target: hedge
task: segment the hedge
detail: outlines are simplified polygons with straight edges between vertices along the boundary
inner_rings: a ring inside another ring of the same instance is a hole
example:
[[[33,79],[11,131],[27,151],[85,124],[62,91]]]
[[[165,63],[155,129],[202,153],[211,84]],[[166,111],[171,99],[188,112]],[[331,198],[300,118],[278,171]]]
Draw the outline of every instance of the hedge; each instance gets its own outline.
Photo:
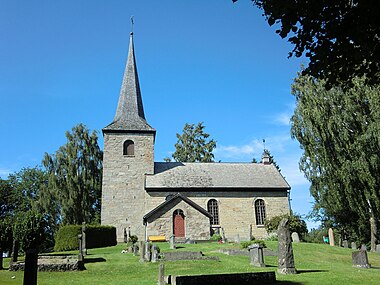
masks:
[[[116,239],[116,228],[111,226],[87,225],[86,228],[86,248],[96,248],[100,247],[113,246],[117,244]],[[79,248],[78,235],[81,234],[82,225],[69,225],[65,226],[61,226],[56,235],[55,242],[54,251],[61,251],[74,250]]]

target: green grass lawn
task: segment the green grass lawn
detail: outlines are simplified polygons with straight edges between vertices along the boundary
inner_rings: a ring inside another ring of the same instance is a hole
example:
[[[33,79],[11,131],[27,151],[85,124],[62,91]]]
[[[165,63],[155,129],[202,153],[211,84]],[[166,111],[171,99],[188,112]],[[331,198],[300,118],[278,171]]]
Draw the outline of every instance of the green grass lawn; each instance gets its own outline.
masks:
[[[372,265],[372,269],[358,269],[352,267],[351,250],[320,244],[299,243],[293,245],[296,267],[300,274],[293,275],[276,275],[279,284],[332,284],[336,285],[343,284],[358,284],[362,285],[369,284],[380,284],[380,254],[374,253],[369,253],[369,261]],[[114,247],[110,247],[90,250],[85,266],[87,270],[78,272],[38,272],[38,285],[99,284],[131,284],[136,285],[157,284],[158,263],[139,263],[139,257],[135,257],[131,254],[120,254],[125,245],[120,244]],[[237,248],[234,244],[201,243],[193,245],[186,245],[176,250],[201,251],[207,256],[217,256],[221,259],[217,261],[210,260],[165,262],[165,275],[181,275],[265,271],[277,271],[277,257],[265,257],[266,268],[257,268],[250,266],[247,256],[229,256],[219,253],[218,249],[229,248]],[[23,272],[11,272],[3,269],[0,273],[0,285],[15,284],[23,284]],[[157,243],[162,251],[169,251],[169,245],[165,243]],[[268,247],[275,250],[277,246],[277,242],[267,242]],[[9,260],[7,257],[4,261],[4,266],[7,267]]]

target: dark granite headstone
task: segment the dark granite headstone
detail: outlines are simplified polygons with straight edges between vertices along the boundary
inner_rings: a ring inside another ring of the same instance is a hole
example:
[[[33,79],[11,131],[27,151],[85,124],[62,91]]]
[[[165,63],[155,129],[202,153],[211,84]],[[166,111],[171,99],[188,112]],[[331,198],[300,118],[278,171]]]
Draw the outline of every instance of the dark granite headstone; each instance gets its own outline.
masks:
[[[370,264],[368,263],[368,259],[367,252],[364,250],[360,250],[358,251],[352,252],[352,259],[353,267],[364,268],[370,268]]]
[[[278,238],[278,273],[285,274],[297,274],[296,269],[294,263],[294,259],[292,247],[292,243],[290,235],[289,227],[289,223],[288,219],[284,218],[280,223],[277,230]]]

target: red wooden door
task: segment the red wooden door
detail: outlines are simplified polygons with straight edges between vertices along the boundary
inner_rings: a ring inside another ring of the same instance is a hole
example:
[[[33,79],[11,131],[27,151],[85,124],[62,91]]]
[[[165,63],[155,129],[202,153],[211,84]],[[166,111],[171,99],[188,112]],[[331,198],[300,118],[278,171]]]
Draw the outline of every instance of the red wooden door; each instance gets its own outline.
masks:
[[[174,231],[174,236],[177,237],[185,237],[185,231],[184,218],[183,214],[179,213],[176,211],[174,214],[174,220],[173,218],[174,227],[173,225]]]

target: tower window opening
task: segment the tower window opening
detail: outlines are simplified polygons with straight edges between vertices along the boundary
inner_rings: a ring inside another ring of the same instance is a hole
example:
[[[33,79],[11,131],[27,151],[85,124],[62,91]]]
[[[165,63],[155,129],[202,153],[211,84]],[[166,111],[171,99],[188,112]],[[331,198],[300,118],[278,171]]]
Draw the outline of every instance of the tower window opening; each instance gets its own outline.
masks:
[[[134,155],[134,142],[130,140],[126,140],[124,143],[123,148],[123,155],[127,155],[130,156]]]

